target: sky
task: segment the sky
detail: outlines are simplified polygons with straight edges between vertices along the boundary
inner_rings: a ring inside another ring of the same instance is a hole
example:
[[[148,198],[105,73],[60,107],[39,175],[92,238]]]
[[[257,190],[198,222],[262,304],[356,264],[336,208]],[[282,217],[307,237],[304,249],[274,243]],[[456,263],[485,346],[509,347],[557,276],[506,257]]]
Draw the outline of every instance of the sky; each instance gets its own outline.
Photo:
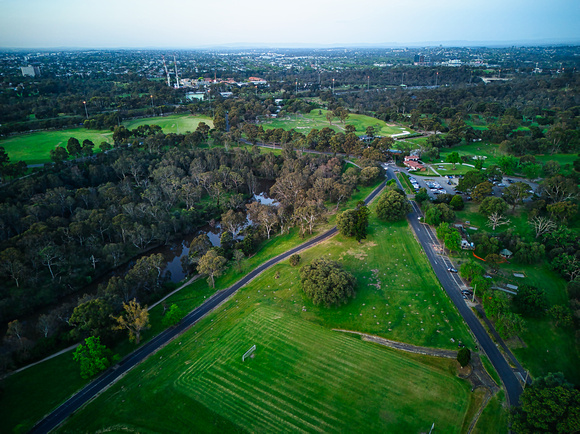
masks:
[[[0,48],[200,48],[223,45],[282,46],[351,46],[372,44],[390,46],[419,45],[460,42],[464,45],[482,43],[580,43],[580,0],[396,0],[303,0],[281,1],[190,0],[0,0]]]

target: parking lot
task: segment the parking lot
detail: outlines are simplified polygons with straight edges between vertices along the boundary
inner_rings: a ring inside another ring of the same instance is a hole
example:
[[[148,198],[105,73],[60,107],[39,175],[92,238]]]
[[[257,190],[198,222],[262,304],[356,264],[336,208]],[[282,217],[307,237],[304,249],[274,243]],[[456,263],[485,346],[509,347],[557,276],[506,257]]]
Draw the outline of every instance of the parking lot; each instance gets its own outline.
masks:
[[[435,199],[438,194],[461,194],[464,200],[470,200],[471,198],[468,194],[461,192],[457,192],[456,187],[462,175],[433,176],[426,178],[422,176],[415,176],[413,171],[409,172],[407,169],[397,168],[400,171],[409,175],[409,179],[415,191],[418,192],[420,188],[425,188],[431,198]],[[522,178],[505,176],[501,182],[495,182],[492,191],[492,195],[498,197],[502,197],[504,188],[516,182],[523,182],[529,186],[531,193],[536,193],[538,184]]]

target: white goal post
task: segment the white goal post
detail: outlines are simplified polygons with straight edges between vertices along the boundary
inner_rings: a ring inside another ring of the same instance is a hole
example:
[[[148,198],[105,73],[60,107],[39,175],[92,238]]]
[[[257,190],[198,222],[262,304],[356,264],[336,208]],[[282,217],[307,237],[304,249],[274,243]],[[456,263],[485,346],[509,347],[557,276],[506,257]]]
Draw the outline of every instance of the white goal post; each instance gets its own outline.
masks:
[[[242,357],[242,361],[244,362],[246,358],[251,356],[254,352],[256,349],[256,345],[254,344]]]

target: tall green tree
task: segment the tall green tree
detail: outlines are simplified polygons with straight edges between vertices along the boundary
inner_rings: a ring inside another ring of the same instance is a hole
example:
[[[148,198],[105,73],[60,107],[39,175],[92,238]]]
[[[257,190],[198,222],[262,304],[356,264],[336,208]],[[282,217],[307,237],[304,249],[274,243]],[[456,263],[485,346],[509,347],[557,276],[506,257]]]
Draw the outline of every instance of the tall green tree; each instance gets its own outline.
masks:
[[[70,325],[74,327],[72,334],[75,338],[83,336],[102,336],[109,335],[113,324],[111,317],[113,310],[111,304],[103,298],[97,298],[81,303],[74,309],[69,321]]]
[[[100,337],[96,336],[92,336],[87,338],[86,338],[84,343],[78,346],[73,355],[73,360],[74,360],[80,363],[80,369],[81,377],[86,379],[91,377],[108,368],[114,359],[112,352],[104,345],[100,341]]]
[[[388,221],[396,221],[404,219],[411,210],[411,206],[405,197],[393,189],[382,194],[377,203],[376,210],[377,215],[380,219]]]
[[[461,163],[461,158],[457,152],[453,152],[449,154],[448,154],[445,161],[452,164],[452,170],[454,170],[456,169],[456,165],[457,163]]]
[[[215,287],[215,278],[221,276],[224,270],[227,259],[222,256],[218,255],[217,251],[211,248],[204,256],[200,258],[197,268],[199,273],[208,275],[208,283],[210,283],[211,287]]]
[[[360,242],[361,240],[366,238],[368,225],[368,219],[370,212],[363,202],[359,201],[355,210],[348,210],[342,213],[337,216],[337,226],[340,233],[346,236],[353,237]]]
[[[320,258],[315,260],[301,268],[300,273],[302,287],[305,293],[312,301],[316,305],[323,305],[327,307],[344,304],[355,295],[356,280],[352,274],[342,269],[341,265],[337,262]]]
[[[463,347],[458,351],[457,356],[457,360],[463,368],[469,364],[471,357],[471,353],[469,349],[465,347]]]
[[[68,152],[73,158],[79,156],[81,152],[81,145],[79,141],[79,140],[74,137],[70,137],[67,142],[67,146],[66,148]]]
[[[513,184],[508,186],[504,190],[504,197],[507,202],[513,206],[512,211],[515,210],[515,207],[522,204],[524,200],[531,196],[531,193],[529,193],[530,187],[526,184],[522,182],[517,182]]]
[[[165,314],[163,318],[162,323],[164,327],[171,327],[177,324],[184,316],[184,312],[179,308],[177,304],[173,303]]]
[[[544,315],[546,310],[548,307],[548,302],[544,290],[530,285],[519,285],[517,293],[512,299],[512,302],[517,311],[525,315],[537,317]]]

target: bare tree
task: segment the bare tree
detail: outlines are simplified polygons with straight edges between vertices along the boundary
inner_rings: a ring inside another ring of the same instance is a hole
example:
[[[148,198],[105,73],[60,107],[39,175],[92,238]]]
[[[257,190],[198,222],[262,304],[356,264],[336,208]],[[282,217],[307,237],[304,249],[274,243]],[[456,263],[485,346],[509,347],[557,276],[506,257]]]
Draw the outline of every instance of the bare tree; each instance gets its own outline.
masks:
[[[488,218],[488,220],[487,225],[492,227],[492,230],[494,230],[499,226],[506,225],[510,223],[510,220],[506,218],[502,215],[496,212],[491,214]]]
[[[535,230],[536,236],[535,238],[539,238],[539,237],[556,229],[557,225],[550,219],[546,217],[538,216],[535,217],[529,222]]]
[[[221,215],[221,224],[222,228],[226,230],[236,237],[239,232],[244,226],[246,223],[246,217],[243,213],[239,212],[234,212],[233,210],[229,210],[225,213]]]
[[[52,333],[56,325],[56,319],[54,315],[43,314],[39,316],[37,324],[38,329],[44,336],[46,338]]]
[[[51,275],[52,279],[54,280],[56,276],[55,272],[54,267],[61,262],[63,258],[60,248],[53,244],[49,244],[40,250],[38,254],[41,258],[43,265],[47,266]]]

